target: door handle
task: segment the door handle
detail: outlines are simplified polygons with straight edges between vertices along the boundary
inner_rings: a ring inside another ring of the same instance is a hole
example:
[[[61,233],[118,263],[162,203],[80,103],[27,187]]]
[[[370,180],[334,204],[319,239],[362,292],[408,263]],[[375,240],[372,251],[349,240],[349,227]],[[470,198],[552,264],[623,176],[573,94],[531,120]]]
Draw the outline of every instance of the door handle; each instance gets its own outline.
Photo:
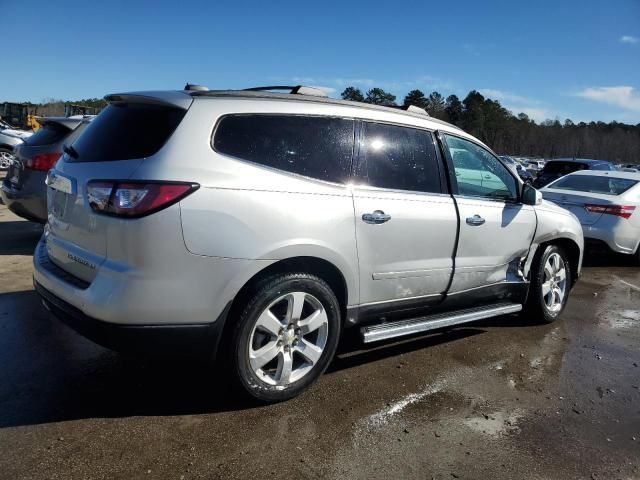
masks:
[[[485,180],[486,179],[490,179],[491,177],[491,175],[484,175]]]
[[[365,223],[374,224],[381,224],[386,222],[391,219],[391,216],[387,214],[380,210],[376,210],[372,213],[366,213],[362,215],[362,219]]]
[[[484,224],[485,223],[485,219],[480,216],[481,215],[476,214],[472,217],[467,217],[465,222],[469,225],[474,226],[479,226]]]

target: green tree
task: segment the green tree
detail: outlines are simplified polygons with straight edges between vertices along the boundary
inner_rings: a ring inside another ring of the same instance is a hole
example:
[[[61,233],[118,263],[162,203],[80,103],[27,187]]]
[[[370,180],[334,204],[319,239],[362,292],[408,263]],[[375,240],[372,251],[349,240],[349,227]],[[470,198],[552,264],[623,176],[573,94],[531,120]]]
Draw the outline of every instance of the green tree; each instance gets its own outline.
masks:
[[[412,105],[422,108],[427,109],[428,101],[423,92],[417,89],[416,89],[409,92],[404,98],[403,103],[403,107],[406,108]]]
[[[462,118],[462,127],[472,135],[477,137],[482,141],[486,141],[485,130],[485,124],[484,105],[485,99],[479,92],[472,90],[463,101],[464,108]]]
[[[380,88],[373,88],[368,91],[366,95],[365,102],[367,103],[386,106],[395,106],[396,96],[390,93],[386,92]]]
[[[360,89],[350,86],[342,92],[341,97],[343,100],[347,100],[360,102],[364,102],[365,99]]]
[[[435,91],[430,94],[428,99],[427,110],[430,115],[436,118],[440,119],[444,119],[446,116],[445,109],[446,105],[444,97],[438,92]]]
[[[463,107],[462,103],[456,95],[450,95],[446,100],[445,108],[445,112],[447,116],[449,122],[459,126],[461,124],[463,111]]]

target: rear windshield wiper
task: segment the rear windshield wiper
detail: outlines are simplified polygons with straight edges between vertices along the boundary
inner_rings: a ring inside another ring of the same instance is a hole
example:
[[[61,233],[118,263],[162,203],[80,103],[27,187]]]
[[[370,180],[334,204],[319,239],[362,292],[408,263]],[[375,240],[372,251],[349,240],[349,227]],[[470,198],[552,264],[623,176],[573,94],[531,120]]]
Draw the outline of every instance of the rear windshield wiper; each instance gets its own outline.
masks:
[[[75,147],[71,146],[64,145],[63,148],[64,153],[66,153],[67,154],[73,158],[77,159],[79,158],[79,154],[78,153],[74,148]]]

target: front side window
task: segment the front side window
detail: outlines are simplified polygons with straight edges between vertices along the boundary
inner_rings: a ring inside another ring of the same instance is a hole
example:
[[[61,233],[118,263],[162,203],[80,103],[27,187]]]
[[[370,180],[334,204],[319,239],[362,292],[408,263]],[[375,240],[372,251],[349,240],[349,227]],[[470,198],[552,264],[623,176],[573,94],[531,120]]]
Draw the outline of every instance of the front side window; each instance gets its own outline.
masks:
[[[217,152],[277,169],[321,180],[339,183],[348,181],[353,150],[354,134],[354,120],[340,118],[269,114],[232,114],[222,118],[217,127],[212,143]]]
[[[357,175],[370,186],[389,189],[433,193],[441,193],[441,188],[437,156],[432,134],[426,131],[417,129],[369,122],[363,122],[362,136],[360,146],[360,162]]]
[[[493,155],[488,151],[472,142],[454,136],[444,135],[446,139],[446,144],[453,162],[459,195],[482,197],[493,199],[514,200],[518,199],[518,189],[517,182],[504,165]]]

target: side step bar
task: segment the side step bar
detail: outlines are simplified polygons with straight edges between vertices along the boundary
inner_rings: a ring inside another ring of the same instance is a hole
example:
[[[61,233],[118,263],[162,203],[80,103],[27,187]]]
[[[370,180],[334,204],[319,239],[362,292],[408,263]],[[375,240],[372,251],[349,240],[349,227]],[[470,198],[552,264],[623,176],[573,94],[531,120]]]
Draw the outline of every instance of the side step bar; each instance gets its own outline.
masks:
[[[361,332],[364,343],[369,343],[441,328],[475,321],[496,316],[519,312],[523,308],[521,304],[507,303],[501,303],[483,307],[479,307],[427,316],[370,326],[361,328]]]

